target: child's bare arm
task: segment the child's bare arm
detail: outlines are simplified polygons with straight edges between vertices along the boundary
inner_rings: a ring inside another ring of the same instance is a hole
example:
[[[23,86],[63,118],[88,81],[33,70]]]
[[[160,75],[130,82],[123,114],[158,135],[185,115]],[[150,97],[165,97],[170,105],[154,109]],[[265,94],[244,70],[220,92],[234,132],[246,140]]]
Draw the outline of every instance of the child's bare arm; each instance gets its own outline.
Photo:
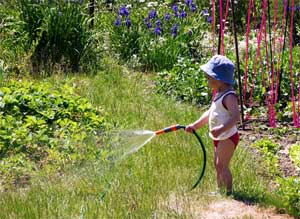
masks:
[[[188,132],[193,132],[191,131],[196,130],[202,127],[208,123],[209,115],[209,110],[206,111],[202,114],[200,118],[193,123],[188,125],[185,130]]]

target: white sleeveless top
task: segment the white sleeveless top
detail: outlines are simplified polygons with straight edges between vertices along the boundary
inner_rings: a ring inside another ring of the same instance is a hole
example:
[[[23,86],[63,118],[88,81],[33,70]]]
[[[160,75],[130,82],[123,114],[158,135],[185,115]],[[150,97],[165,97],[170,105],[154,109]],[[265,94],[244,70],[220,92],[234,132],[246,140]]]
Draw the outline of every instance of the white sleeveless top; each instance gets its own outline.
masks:
[[[212,130],[213,128],[218,126],[222,124],[229,119],[227,118],[230,117],[231,117],[231,115],[229,111],[224,107],[223,102],[224,97],[228,95],[228,94],[232,94],[236,95],[235,91],[231,90],[229,90],[213,101],[210,108],[209,121],[209,130]],[[226,131],[227,132],[222,133],[217,137],[213,137],[213,136],[210,131],[209,136],[214,140],[223,140],[227,139],[233,135],[238,131],[236,126],[233,126],[233,127]]]

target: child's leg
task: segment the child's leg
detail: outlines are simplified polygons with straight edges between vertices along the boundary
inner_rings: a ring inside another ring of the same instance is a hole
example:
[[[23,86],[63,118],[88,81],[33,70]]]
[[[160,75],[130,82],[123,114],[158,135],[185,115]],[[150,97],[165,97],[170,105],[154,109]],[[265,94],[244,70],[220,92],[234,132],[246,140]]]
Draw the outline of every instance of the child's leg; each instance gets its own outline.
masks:
[[[217,181],[219,188],[224,186],[227,190],[227,192],[232,192],[232,176],[229,168],[229,164],[234,152],[236,146],[235,145],[230,139],[226,139],[226,140],[219,141],[218,145],[215,149],[215,166],[217,174]]]

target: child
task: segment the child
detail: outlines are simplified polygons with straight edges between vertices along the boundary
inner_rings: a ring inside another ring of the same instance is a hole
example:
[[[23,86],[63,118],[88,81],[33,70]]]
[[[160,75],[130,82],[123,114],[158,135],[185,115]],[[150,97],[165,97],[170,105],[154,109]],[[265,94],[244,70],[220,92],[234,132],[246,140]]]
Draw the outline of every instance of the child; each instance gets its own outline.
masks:
[[[226,188],[226,194],[232,194],[232,176],[229,167],[230,160],[239,141],[239,134],[236,125],[240,119],[239,109],[237,96],[232,87],[234,83],[234,64],[229,59],[224,56],[219,55],[215,55],[205,64],[199,67],[205,72],[209,87],[216,91],[216,94],[211,104],[210,109],[203,113],[199,119],[185,128],[186,132],[191,132],[202,127],[208,123],[209,125],[209,136],[213,139],[214,145],[214,160],[217,176],[217,182],[219,189]]]

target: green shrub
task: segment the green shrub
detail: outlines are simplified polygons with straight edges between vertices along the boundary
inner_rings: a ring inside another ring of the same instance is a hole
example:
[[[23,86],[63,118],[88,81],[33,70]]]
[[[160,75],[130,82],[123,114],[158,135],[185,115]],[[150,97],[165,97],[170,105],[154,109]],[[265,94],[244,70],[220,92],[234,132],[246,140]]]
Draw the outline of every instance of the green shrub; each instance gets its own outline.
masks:
[[[35,84],[26,81],[18,82],[13,81],[0,89],[0,156],[1,160],[0,171],[10,181],[16,181],[22,176],[42,167],[56,168],[68,163],[77,162],[83,160],[95,158],[97,152],[93,145],[85,144],[84,141],[92,136],[95,131],[104,129],[105,125],[104,118],[101,113],[92,107],[87,100],[75,95],[73,88],[65,84],[60,88],[54,88],[48,83],[43,83]]]
[[[204,75],[200,69],[200,64],[189,59],[179,59],[178,63],[169,71],[163,71],[159,73],[156,79],[156,84],[158,92],[161,93],[166,94],[177,99],[181,101],[189,101],[203,106],[209,103],[211,97],[211,93],[207,85],[207,81]]]

